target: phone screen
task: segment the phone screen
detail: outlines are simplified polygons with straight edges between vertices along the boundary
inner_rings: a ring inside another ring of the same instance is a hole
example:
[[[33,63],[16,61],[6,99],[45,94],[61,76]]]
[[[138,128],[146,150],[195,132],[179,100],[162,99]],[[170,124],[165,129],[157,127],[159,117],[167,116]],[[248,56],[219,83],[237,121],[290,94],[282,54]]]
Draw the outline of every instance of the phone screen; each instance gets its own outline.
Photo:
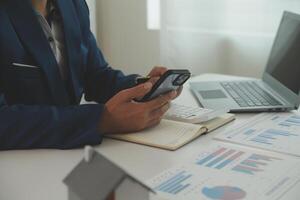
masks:
[[[146,95],[145,96],[141,101],[148,101],[157,97],[163,94],[176,90],[186,82],[190,77],[190,72],[187,70],[170,70],[164,74],[153,87],[151,91]]]
[[[176,90],[181,86],[175,85],[172,83],[177,79],[180,74],[171,74],[173,75],[169,75],[160,85],[150,97],[150,99],[156,98],[157,97],[162,94],[173,91],[174,90]]]

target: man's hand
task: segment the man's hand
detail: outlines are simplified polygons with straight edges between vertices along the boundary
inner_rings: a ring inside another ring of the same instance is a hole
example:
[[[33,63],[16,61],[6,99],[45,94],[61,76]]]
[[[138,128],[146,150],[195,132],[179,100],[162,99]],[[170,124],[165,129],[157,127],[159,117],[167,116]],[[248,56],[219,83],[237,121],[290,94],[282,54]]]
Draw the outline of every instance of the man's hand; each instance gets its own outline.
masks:
[[[155,66],[148,75],[150,78],[151,76],[150,82],[153,84],[155,84],[158,79],[167,71],[169,70],[165,67],[161,66]],[[174,98],[174,99],[178,97],[181,93],[183,89],[183,87],[179,87],[176,92],[177,92],[177,94]]]
[[[152,78],[157,77],[161,77],[168,69],[165,67],[159,66],[155,66],[148,75],[148,76]]]
[[[157,125],[161,120],[166,111],[168,110],[170,105],[170,101],[176,97],[177,93],[174,91],[159,97],[149,102],[140,103],[133,100],[142,97],[150,91],[152,87],[152,83],[148,82],[137,86],[136,87],[121,91],[111,99],[105,104],[105,110],[102,117],[100,124],[99,129],[106,134],[123,133],[135,132]]]

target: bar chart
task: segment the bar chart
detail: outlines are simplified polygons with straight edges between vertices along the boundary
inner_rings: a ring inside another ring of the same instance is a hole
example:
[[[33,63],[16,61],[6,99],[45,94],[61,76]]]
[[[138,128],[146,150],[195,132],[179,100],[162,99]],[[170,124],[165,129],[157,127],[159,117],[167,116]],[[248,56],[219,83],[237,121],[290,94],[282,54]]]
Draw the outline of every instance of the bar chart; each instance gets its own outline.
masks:
[[[289,112],[285,113],[263,113],[255,116],[248,121],[240,124],[234,128],[222,133],[215,136],[215,139],[243,145],[270,150],[275,152],[284,153],[295,156],[300,156],[300,150],[299,146],[300,142],[300,115],[293,112]]]
[[[287,127],[294,127],[292,126],[300,127],[300,116],[294,115],[290,117],[284,121],[279,124],[279,125]]]
[[[290,131],[280,130],[272,129],[268,129],[259,134],[255,137],[250,140],[253,142],[260,143],[268,145],[272,145],[276,140],[280,140],[283,137],[298,137],[299,135],[288,132]]]
[[[227,166],[231,163],[235,161],[241,156],[245,153],[244,152],[232,149],[228,149],[223,147],[220,147],[219,149],[203,158],[199,159],[196,163],[198,165],[200,165],[212,168],[219,169],[219,170],[222,169]]]
[[[235,145],[218,143],[204,147],[192,157],[179,166],[174,166],[159,174],[146,183],[153,188],[162,199],[187,200],[194,200],[198,199],[209,200],[253,200],[257,199],[270,200],[279,199],[288,190],[295,186],[300,180],[299,166],[300,160],[285,156],[282,154],[276,154],[269,152],[241,147]]]
[[[250,175],[254,175],[259,172],[264,172],[266,167],[274,161],[276,161],[281,160],[281,159],[264,155],[254,154],[253,154],[247,158],[248,159],[242,161],[241,163],[231,169],[234,171],[244,173]]]
[[[155,188],[155,190],[175,195],[188,188],[190,185],[189,183],[185,184],[183,183],[186,182],[192,177],[192,174],[190,174],[185,171],[182,171],[175,174],[175,175],[165,181]]]
[[[204,167],[212,168],[218,170],[224,170],[228,169],[228,170],[249,175],[254,175],[260,172],[264,172],[269,165],[274,164],[275,161],[280,161],[281,159],[274,157],[266,155],[258,154],[251,154],[242,151],[238,149],[226,148],[222,146],[204,156],[200,156],[200,158],[196,160],[196,165]]]

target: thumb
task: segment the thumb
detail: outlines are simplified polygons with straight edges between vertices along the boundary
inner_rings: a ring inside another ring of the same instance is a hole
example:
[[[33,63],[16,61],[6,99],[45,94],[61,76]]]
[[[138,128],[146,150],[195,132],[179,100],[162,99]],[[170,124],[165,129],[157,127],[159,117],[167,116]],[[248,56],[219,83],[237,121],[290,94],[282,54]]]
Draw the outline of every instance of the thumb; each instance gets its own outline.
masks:
[[[152,83],[153,86],[160,78],[161,77],[159,77],[153,77],[148,81]]]
[[[153,85],[151,82],[147,82],[143,84],[141,84],[139,85],[129,89],[127,89],[122,92],[121,99],[125,101],[130,101],[136,98],[138,98],[142,97],[148,93],[151,89]]]

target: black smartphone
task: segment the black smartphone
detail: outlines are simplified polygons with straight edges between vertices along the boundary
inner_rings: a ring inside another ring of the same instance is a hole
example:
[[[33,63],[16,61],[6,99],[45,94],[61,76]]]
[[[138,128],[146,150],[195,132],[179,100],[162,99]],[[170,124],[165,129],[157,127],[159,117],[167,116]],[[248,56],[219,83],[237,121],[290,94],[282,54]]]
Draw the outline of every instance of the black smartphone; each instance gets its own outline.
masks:
[[[168,70],[168,71],[164,73],[156,83],[155,83],[150,92],[149,92],[141,99],[137,101],[144,102],[149,101],[163,94],[176,90],[180,87],[191,77],[191,72],[190,74],[189,70]]]

